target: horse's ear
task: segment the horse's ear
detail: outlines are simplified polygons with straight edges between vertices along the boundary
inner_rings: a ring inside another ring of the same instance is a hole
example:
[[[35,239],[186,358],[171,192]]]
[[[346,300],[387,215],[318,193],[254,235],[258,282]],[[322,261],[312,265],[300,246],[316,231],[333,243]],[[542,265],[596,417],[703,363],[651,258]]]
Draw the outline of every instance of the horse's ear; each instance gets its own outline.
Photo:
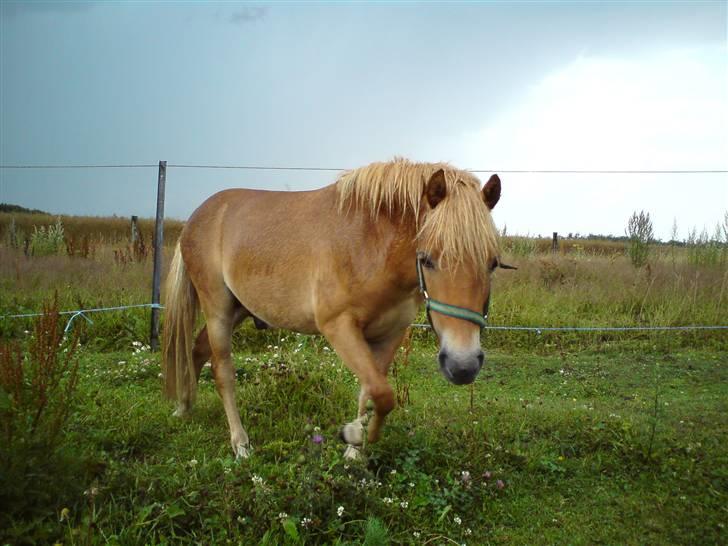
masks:
[[[435,208],[445,197],[447,193],[445,174],[443,169],[438,169],[431,177],[425,188],[425,195],[431,208]]]
[[[484,200],[488,208],[492,210],[500,199],[501,191],[501,183],[497,174],[493,174],[485,185],[482,191]]]

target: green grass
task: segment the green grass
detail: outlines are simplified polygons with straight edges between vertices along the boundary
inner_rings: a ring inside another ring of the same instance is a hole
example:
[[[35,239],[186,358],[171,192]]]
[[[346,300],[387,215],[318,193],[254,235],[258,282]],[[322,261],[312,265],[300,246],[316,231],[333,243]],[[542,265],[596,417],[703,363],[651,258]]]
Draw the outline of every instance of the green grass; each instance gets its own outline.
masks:
[[[410,403],[391,414],[381,442],[368,447],[366,464],[347,463],[337,436],[339,427],[354,417],[358,384],[321,338],[244,327],[234,335],[239,381],[238,404],[255,449],[250,461],[232,461],[226,420],[209,371],[205,368],[194,415],[184,422],[172,417],[172,403],[162,400],[158,356],[131,346],[149,335],[148,310],[92,314],[80,337],[80,383],[59,442],[50,448],[21,434],[12,442],[0,441],[0,544],[159,544],[163,543],[242,544],[725,544],[728,473],[728,336],[725,331],[676,333],[544,333],[488,331],[482,340],[490,359],[473,388],[449,386],[437,371],[435,339],[426,329],[413,332],[409,366],[399,368],[396,381],[401,398],[408,392]],[[635,270],[617,246],[573,249],[558,255],[542,254],[524,242],[518,249],[506,243],[504,261],[519,266],[518,271],[498,271],[494,277],[490,325],[617,326],[725,324],[728,280],[725,262],[697,264],[683,247],[653,254],[647,267]],[[60,310],[149,302],[152,260],[129,263],[114,256],[128,250],[126,219],[64,219],[68,236],[94,235],[90,259],[65,256],[26,257],[21,249],[0,246],[0,315],[36,311],[57,292]],[[35,335],[31,320],[0,320],[0,340],[19,341],[26,355]],[[4,417],[13,401],[0,390],[0,415]]]
[[[252,458],[238,464],[232,459],[224,413],[206,367],[193,417],[185,421],[172,418],[172,405],[162,399],[157,355],[143,351],[99,352],[83,348],[78,396],[57,462],[41,468],[43,489],[34,488],[37,477],[3,475],[0,543],[132,544],[153,543],[314,544],[716,544],[725,542],[727,471],[728,352],[716,350],[607,348],[597,351],[536,353],[493,351],[474,388],[451,386],[438,374],[433,339],[421,333],[415,337],[409,363],[398,376],[409,387],[411,403],[392,412],[381,442],[367,447],[367,463],[346,462],[337,435],[339,426],[354,417],[357,383],[322,339],[275,332],[258,333],[246,326],[238,335],[238,404],[254,448]],[[314,433],[324,436],[321,445],[311,441]],[[13,499],[7,491],[26,491]]]

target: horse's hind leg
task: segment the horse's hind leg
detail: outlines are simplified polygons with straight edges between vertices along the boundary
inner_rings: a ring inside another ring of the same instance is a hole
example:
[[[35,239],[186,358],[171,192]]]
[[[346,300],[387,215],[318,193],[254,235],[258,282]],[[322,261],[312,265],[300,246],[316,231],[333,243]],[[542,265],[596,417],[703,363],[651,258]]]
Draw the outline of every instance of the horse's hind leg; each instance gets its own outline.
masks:
[[[217,390],[222,400],[229,427],[232,447],[237,459],[247,458],[249,451],[249,438],[241,423],[240,415],[235,400],[235,370],[232,358],[232,332],[236,322],[236,317],[234,313],[221,313],[215,310],[205,309],[207,324],[206,328],[209,345],[212,353],[212,366]]]
[[[212,350],[209,341],[207,326],[204,326],[197,336],[195,342],[192,355],[195,374],[195,381],[199,382],[200,375],[203,367],[212,358]],[[192,408],[190,401],[184,402],[180,401],[175,412],[175,416],[182,417],[188,415]],[[247,316],[247,312],[244,308],[240,307],[235,310],[233,329],[239,325]]]
[[[209,343],[207,333],[207,328],[205,326],[197,336],[193,347],[192,356],[195,375],[195,383],[199,382],[201,371],[205,363],[210,359],[212,352]],[[184,417],[188,416],[192,409],[192,402],[189,398],[179,400],[173,416],[180,417]]]
[[[193,350],[193,362],[197,381],[199,381],[201,371],[205,364],[210,361],[212,354],[212,349],[210,345],[207,329],[205,325],[197,336]],[[236,309],[233,322],[233,330],[242,323],[249,314],[246,309],[240,307]]]

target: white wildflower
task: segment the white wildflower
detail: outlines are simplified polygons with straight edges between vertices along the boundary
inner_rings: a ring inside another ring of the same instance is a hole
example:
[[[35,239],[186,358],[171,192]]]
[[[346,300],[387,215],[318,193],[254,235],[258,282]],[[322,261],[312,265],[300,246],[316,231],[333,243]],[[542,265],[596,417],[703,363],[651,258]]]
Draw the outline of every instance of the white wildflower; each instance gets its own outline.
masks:
[[[343,506],[339,506],[337,509],[337,514],[340,518],[342,516],[344,512],[344,508]]]
[[[458,525],[461,525],[462,521],[460,517],[456,515],[453,519],[454,523]]]

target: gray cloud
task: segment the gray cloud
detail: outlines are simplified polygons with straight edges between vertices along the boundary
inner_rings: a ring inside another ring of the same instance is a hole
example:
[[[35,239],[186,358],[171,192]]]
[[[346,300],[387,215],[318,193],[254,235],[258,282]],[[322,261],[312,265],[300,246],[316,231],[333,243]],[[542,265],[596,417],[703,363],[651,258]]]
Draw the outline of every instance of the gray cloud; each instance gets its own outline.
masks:
[[[245,7],[232,13],[229,19],[230,22],[234,24],[245,24],[262,19],[266,16],[268,7]]]

